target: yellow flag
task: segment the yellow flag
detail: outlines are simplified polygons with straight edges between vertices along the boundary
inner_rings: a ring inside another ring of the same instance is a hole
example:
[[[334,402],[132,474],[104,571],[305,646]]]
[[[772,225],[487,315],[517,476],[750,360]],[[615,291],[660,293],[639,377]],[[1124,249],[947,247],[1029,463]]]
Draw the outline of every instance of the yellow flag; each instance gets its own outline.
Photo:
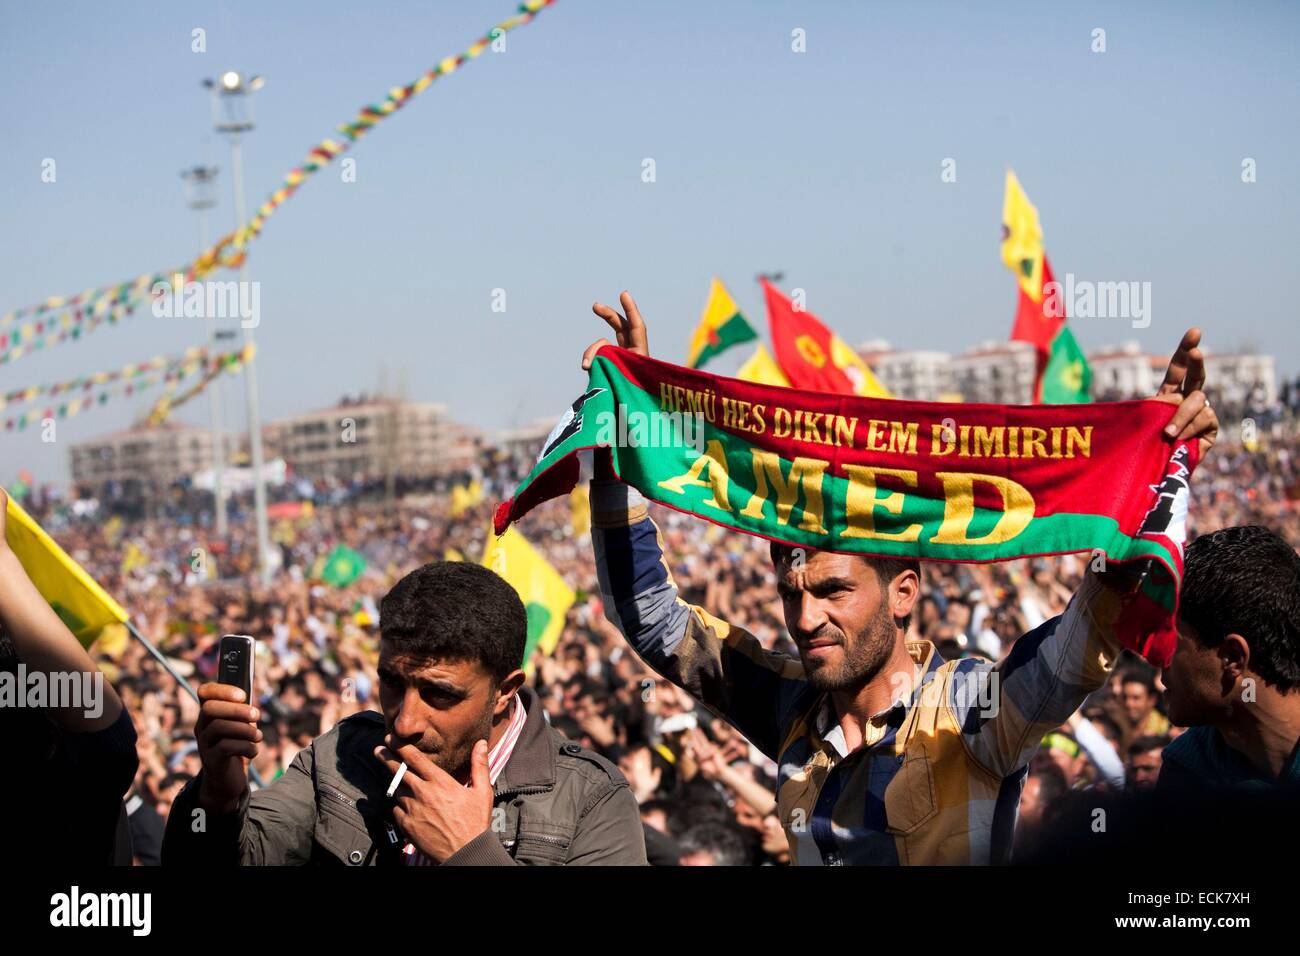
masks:
[[[505,579],[517,592],[526,609],[528,621],[528,635],[522,666],[530,661],[534,648],[540,648],[546,655],[552,653],[564,628],[566,613],[575,601],[575,595],[560,575],[513,526],[498,538],[490,532],[482,563]]]
[[[120,536],[123,526],[123,522],[120,516],[114,514],[103,527],[102,531],[105,541],[111,544],[115,544]]]
[[[480,503],[483,499],[483,491],[479,481],[473,481],[466,485],[453,486],[451,498],[450,513],[451,518],[459,518],[470,508]]]
[[[754,353],[741,367],[736,373],[736,377],[743,380],[760,384],[784,387],[790,387],[789,381],[764,345],[759,344]]]
[[[119,658],[130,642],[129,634],[124,625],[117,623],[112,623],[105,626],[101,631],[95,646],[98,653],[114,660]]]
[[[7,506],[6,539],[35,586],[83,646],[89,647],[105,627],[111,624],[128,622],[129,615],[10,497]]]
[[[457,485],[452,488],[449,510],[450,517],[455,518],[460,518],[469,506],[467,492],[463,486]]]
[[[129,542],[126,549],[126,553],[121,563],[120,572],[123,576],[129,575],[135,568],[147,566],[148,561],[147,557],[143,552],[134,542]]]
[[[569,497],[571,513],[571,523],[574,535],[580,536],[589,533],[591,526],[591,516],[588,489],[586,484],[579,482],[574,488]]]
[[[853,385],[856,395],[877,398],[892,398],[892,395],[878,379],[870,367],[862,359],[857,352],[841,339],[838,335],[832,334],[831,343],[832,354],[831,359],[832,363],[843,371]]]
[[[1035,303],[1042,301],[1043,269],[1044,254],[1041,229],[1037,208],[1028,200],[1014,172],[1007,170],[1002,222],[1001,252],[1005,265],[1016,275],[1021,288]]]

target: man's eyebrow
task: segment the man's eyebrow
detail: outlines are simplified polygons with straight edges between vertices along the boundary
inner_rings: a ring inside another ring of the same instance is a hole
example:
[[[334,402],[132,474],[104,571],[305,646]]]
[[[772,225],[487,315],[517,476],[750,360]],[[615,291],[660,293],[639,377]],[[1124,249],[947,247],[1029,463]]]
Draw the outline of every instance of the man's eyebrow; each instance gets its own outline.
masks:
[[[833,576],[814,583],[812,587],[825,589],[832,588],[852,588],[856,583],[852,578]]]
[[[799,588],[789,583],[783,579],[778,581],[778,590],[783,593],[801,590],[818,593],[839,589],[849,589],[855,586],[855,582],[849,578],[837,576],[829,577],[809,582],[804,588]]]
[[[470,691],[449,680],[438,678],[430,678],[417,675],[409,679],[409,681],[417,686],[434,689],[460,699],[464,699],[470,696]],[[377,672],[381,678],[391,678],[405,682],[408,682],[407,676],[389,667],[380,667]]]
[[[460,699],[464,699],[470,696],[470,692],[449,680],[438,678],[429,678],[416,676],[413,682],[420,686],[434,689]]]

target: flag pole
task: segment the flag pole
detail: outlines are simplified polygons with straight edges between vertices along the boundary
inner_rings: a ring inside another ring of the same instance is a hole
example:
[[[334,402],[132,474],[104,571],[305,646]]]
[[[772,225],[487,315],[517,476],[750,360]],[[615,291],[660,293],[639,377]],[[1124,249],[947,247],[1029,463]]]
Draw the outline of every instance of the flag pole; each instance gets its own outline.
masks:
[[[140,633],[133,623],[129,621],[124,622],[129,633],[142,644],[145,648],[184,690],[194,699],[196,703],[200,700],[197,692],[187,679],[177,671],[168,658],[149,640]],[[254,783],[260,788],[265,788],[265,783],[256,769],[250,762],[248,769]]]
[[[131,622],[127,621],[125,625],[129,633],[142,644],[145,648],[195,701],[200,702],[197,692],[184,676],[179,673],[167,657],[150,641],[141,634]]]

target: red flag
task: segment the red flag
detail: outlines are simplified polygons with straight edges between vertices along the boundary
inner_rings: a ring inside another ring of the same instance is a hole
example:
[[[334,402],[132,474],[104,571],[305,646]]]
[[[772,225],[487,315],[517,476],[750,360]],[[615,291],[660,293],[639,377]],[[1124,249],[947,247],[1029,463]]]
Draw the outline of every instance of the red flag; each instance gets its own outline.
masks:
[[[1047,364],[1053,341],[1066,321],[1064,302],[1059,289],[1051,290],[1054,294],[1049,294],[1049,286],[1054,280],[1049,260],[1043,255],[1042,284],[1037,302],[1018,285],[1018,306],[1011,339],[1029,342],[1035,346],[1038,356],[1033,402],[1041,401],[1042,376]]]
[[[871,370],[849,346],[810,313],[794,309],[789,299],[763,278],[761,282],[766,298],[770,328],[776,360],[793,387],[823,392],[872,397],[891,397]]]

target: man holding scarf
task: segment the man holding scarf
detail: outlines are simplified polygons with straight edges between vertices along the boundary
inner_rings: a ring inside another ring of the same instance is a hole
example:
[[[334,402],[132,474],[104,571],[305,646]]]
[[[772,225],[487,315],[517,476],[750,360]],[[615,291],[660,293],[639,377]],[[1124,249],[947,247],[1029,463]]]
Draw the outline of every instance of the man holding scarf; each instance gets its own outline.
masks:
[[[1122,568],[1088,575],[1066,611],[1018,640],[1010,654],[996,666],[974,658],[944,662],[929,642],[906,640],[909,619],[920,596],[919,564],[911,559],[869,557],[772,544],[772,557],[788,630],[800,652],[797,658],[766,651],[750,633],[681,600],[662,552],[661,540],[640,493],[619,481],[600,454],[591,490],[592,537],[606,613],[645,662],[739,730],[778,764],[778,812],[798,864],[989,864],[1008,859],[1026,768],[1043,735],[1063,723],[1106,678],[1121,650],[1114,625],[1134,589],[1134,578]],[[1168,441],[1197,439],[1203,456],[1214,442],[1219,424],[1202,391],[1205,371],[1198,329],[1185,333],[1154,400],[1178,406],[1164,433]],[[621,312],[599,303],[592,309],[616,331],[618,346],[648,356],[647,330],[635,303],[625,291]],[[582,360],[587,369],[606,340],[589,346]]]

